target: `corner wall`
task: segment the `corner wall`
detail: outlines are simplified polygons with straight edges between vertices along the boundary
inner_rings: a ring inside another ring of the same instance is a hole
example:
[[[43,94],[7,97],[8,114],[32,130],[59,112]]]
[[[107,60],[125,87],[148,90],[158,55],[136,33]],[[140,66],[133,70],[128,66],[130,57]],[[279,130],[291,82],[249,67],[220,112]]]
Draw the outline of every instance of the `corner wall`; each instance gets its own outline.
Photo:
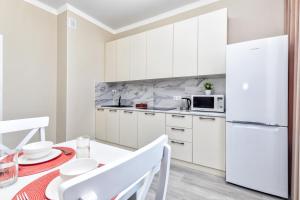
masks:
[[[72,139],[82,135],[89,135],[94,138],[95,130],[95,85],[96,81],[104,81],[104,47],[106,42],[112,39],[112,34],[105,31],[75,14],[69,11],[67,11],[58,16],[58,39],[59,43],[58,70],[58,83],[57,114],[57,138],[59,142]],[[67,22],[70,18],[76,21],[77,27],[73,28],[67,26]]]

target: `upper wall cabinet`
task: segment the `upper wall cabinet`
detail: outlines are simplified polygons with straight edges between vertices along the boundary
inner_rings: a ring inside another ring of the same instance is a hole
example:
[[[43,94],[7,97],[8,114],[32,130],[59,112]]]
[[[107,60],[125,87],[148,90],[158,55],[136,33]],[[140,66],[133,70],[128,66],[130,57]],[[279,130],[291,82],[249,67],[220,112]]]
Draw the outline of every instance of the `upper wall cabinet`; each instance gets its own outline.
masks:
[[[132,36],[131,39],[131,74],[130,79],[133,80],[137,80],[146,79],[146,66],[147,62],[146,58],[147,54],[146,47],[146,34],[145,32]]]
[[[182,21],[174,24],[174,56],[173,73],[173,77],[192,76],[197,75],[197,52],[198,30],[198,18],[197,17]]]
[[[227,9],[224,9],[202,15],[198,17],[198,75],[206,75],[221,74],[225,74],[226,58],[227,33]]]
[[[106,44],[106,53],[105,80],[108,82],[164,78],[194,76],[201,76],[225,74],[226,58],[227,32],[227,8],[182,21],[145,32],[115,41]]]
[[[156,29],[147,32],[147,78],[151,79],[158,78],[165,78],[172,77],[172,71],[173,65],[172,67],[173,59],[173,24]]]
[[[116,63],[116,41],[114,41],[106,43],[105,52],[105,81],[108,82],[116,81],[116,73],[117,68]]]
[[[131,39],[132,38],[128,37],[126,38],[125,38],[117,40],[117,57],[116,61],[117,67],[117,81],[125,81],[130,80],[130,76],[131,58]]]

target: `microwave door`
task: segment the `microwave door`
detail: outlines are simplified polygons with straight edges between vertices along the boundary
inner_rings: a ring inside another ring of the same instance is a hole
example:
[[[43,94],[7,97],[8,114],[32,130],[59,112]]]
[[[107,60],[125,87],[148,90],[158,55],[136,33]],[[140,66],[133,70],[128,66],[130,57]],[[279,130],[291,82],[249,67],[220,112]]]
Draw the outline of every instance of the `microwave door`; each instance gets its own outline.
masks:
[[[194,97],[193,100],[193,109],[196,110],[207,111],[211,111],[215,109],[215,102],[214,97]]]

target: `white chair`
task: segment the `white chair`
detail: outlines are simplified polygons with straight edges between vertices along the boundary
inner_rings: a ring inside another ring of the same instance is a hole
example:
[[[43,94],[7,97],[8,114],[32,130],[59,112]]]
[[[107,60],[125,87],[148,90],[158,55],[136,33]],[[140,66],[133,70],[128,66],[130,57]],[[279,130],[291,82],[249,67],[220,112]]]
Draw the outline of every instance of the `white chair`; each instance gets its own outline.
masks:
[[[49,117],[41,117],[37,118],[32,118],[15,120],[1,121],[0,122],[0,137],[4,136],[2,135],[20,131],[30,130],[30,131],[21,142],[17,145],[16,149],[19,150],[26,144],[27,144],[34,135],[35,135],[39,130],[41,138],[41,142],[45,140],[45,127],[47,127],[49,123]],[[0,150],[8,153],[12,151],[9,148],[4,145],[0,143]]]
[[[156,193],[156,200],[165,200],[169,174],[171,149],[168,143],[168,136],[162,136],[148,145],[134,152],[129,156],[125,158],[104,166],[82,175],[74,178],[63,183],[59,188],[60,200],[110,200],[114,198],[117,200],[128,200],[131,196],[136,194],[136,199],[140,200],[144,200],[153,180],[154,176],[160,169],[158,190]]]

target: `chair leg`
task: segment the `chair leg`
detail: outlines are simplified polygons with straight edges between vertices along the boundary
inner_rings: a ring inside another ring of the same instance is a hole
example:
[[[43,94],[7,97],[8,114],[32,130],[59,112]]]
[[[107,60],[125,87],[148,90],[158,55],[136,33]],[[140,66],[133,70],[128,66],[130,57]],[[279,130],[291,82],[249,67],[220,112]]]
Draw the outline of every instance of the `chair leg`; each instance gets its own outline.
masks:
[[[45,141],[45,128],[43,127],[44,128],[40,128],[41,141]]]
[[[169,175],[170,163],[171,149],[171,148],[168,144],[164,146],[163,157],[161,164],[161,168],[159,176],[158,192],[157,190],[156,195],[155,199],[158,200],[164,200],[166,199],[166,195],[168,183]]]

